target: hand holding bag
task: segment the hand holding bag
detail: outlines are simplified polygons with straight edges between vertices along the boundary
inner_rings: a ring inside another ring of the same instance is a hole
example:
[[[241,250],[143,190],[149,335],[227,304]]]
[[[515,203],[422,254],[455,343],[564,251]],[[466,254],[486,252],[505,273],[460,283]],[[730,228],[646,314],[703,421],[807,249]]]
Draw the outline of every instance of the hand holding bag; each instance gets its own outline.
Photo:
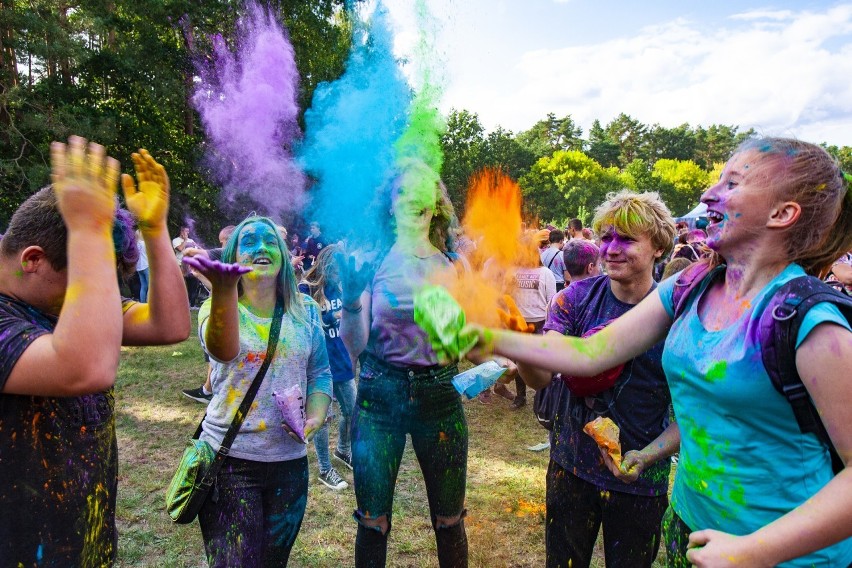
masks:
[[[247,414],[274,356],[280,334],[281,321],[283,316],[283,304],[280,299],[276,303],[271,327],[266,357],[235,415],[218,451],[214,452],[209,442],[198,440],[202,430],[203,418],[184,452],[166,493],[166,509],[173,522],[181,524],[191,523],[196,518],[208,495],[244,419]]]

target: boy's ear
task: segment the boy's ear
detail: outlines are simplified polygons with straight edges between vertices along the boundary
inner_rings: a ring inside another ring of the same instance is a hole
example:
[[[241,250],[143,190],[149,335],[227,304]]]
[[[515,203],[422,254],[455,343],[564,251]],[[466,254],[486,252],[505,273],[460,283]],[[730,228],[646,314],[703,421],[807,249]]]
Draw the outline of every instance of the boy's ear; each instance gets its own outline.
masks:
[[[35,273],[42,264],[48,262],[47,258],[43,249],[39,246],[28,246],[19,253],[19,255],[22,271],[25,273]]]

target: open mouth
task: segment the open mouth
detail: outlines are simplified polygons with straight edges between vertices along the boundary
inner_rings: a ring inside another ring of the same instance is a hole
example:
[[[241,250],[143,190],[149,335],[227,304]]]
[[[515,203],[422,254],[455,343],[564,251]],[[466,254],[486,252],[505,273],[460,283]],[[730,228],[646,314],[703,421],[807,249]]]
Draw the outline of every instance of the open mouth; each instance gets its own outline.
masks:
[[[271,265],[272,263],[270,259],[266,258],[259,258],[254,260],[252,264],[255,265]]]
[[[724,214],[715,211],[707,210],[706,216],[711,223],[718,223],[724,221]]]

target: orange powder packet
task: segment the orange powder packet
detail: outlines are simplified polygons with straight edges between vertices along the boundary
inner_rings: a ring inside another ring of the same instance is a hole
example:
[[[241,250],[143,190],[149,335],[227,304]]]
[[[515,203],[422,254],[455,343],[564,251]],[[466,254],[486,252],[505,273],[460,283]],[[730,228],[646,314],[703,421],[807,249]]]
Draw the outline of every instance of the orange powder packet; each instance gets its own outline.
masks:
[[[594,439],[599,446],[605,449],[618,467],[620,468],[622,460],[621,448],[619,438],[620,429],[609,417],[599,417],[594,420],[587,423],[584,427],[583,431]]]

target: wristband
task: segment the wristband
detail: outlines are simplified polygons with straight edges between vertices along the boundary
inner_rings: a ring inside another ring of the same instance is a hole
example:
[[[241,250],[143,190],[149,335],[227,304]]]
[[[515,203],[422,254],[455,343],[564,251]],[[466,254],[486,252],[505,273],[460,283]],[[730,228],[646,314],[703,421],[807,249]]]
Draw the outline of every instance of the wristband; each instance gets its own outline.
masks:
[[[352,308],[348,307],[344,304],[342,307],[343,310],[349,313],[356,314],[360,313],[362,311],[363,307],[360,303],[357,308]]]

